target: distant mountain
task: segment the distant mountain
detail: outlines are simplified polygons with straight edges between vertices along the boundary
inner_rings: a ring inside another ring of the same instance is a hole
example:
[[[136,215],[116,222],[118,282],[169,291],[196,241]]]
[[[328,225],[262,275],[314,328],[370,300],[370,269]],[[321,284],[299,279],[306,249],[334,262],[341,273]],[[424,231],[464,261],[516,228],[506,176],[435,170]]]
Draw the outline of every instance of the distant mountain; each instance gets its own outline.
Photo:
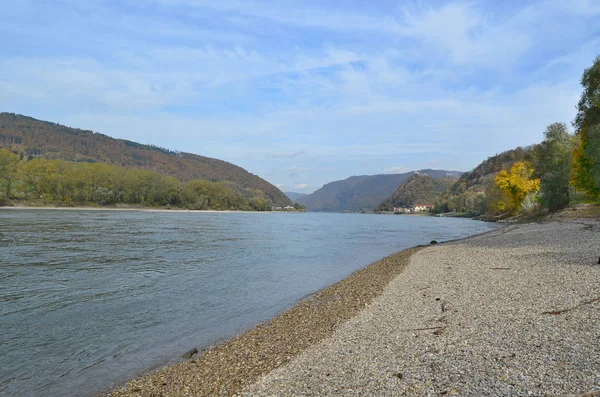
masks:
[[[256,190],[264,193],[275,204],[288,206],[292,202],[279,189],[268,182],[236,165],[220,160],[183,152],[178,152],[150,145],[146,145],[131,141],[112,138],[106,135],[90,131],[72,128],[49,122],[37,120],[33,118],[9,113],[0,113],[0,148],[6,148],[29,157],[39,157],[49,159],[59,159],[78,162],[101,162],[128,167],[155,171],[165,175],[173,176],[185,182],[194,179],[202,179],[214,182],[223,182],[240,192]]]
[[[373,175],[353,176],[344,180],[332,182],[325,185],[320,189],[308,195],[297,200],[297,202],[305,206],[308,211],[323,211],[338,212],[351,211],[372,210],[384,200],[392,195],[399,186],[416,172],[409,172],[402,174],[389,174]],[[458,177],[463,173],[456,171],[433,170],[427,169],[418,171],[421,174],[427,174],[433,178],[437,179],[448,176],[454,177]]]
[[[392,195],[377,206],[377,210],[382,211],[391,211],[395,207],[411,207],[418,204],[425,204],[434,205],[442,193],[446,191],[457,181],[458,177],[445,176],[439,179],[435,179],[426,174],[415,173],[399,186]]]
[[[299,199],[306,196],[308,195],[306,193],[290,192],[284,192],[287,197],[291,200],[295,202]]]
[[[493,194],[493,190],[488,189],[493,185],[493,181],[496,175],[502,170],[510,169],[516,162],[524,160],[527,154],[527,148],[518,147],[518,148],[504,152],[488,158],[471,171],[464,173],[446,192],[441,195],[436,207],[437,211],[444,212],[456,210],[462,212],[468,212],[480,214],[485,213],[488,209],[484,208],[484,197],[488,194]]]

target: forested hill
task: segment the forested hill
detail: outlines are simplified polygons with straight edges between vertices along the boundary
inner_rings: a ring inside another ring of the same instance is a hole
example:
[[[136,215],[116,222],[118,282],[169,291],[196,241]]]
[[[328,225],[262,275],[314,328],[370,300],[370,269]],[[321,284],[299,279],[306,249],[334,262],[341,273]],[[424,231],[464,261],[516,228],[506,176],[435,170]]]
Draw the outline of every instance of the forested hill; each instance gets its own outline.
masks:
[[[9,113],[0,113],[0,148],[6,148],[32,158],[59,159],[80,162],[103,162],[115,165],[155,171],[161,174],[175,177],[185,182],[194,179],[202,179],[214,182],[226,182],[238,191],[257,190],[262,192],[277,205],[291,204],[289,198],[275,186],[238,166],[224,161],[183,152],[175,152],[162,148],[120,139],[115,139],[105,135],[86,130],[77,129],[20,115]]]
[[[434,205],[437,201],[442,193],[446,192],[457,180],[458,178],[450,176],[445,176],[439,179],[435,179],[426,174],[416,173],[399,186],[395,192],[378,206],[376,210],[383,211],[391,211],[395,207],[411,207],[418,204],[425,204]]]
[[[524,148],[518,147],[518,148],[504,152],[488,158],[471,171],[464,173],[455,184],[450,187],[450,189],[441,195],[440,200],[437,205],[436,211],[440,212],[457,211],[463,211],[480,214],[486,213],[489,209],[485,208],[484,197],[493,194],[494,180],[495,176],[502,170],[508,170],[514,164],[525,159],[527,152]]]
[[[325,185],[320,189],[307,196],[297,199],[297,202],[303,205],[310,211],[325,211],[338,212],[351,211],[372,210],[385,199],[391,196],[401,183],[402,184],[416,172],[409,172],[402,174],[389,174],[373,175],[353,176],[344,180],[332,182]],[[434,178],[439,178],[447,176],[459,177],[462,173],[456,171],[434,170],[429,169],[417,171],[422,174],[427,174]]]

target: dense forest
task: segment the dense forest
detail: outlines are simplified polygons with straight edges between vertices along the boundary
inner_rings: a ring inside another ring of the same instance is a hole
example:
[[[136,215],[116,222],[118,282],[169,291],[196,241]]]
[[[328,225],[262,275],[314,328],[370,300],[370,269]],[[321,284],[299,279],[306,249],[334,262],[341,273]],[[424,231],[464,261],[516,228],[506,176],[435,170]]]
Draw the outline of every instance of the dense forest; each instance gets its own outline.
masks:
[[[434,203],[439,199],[440,195],[450,188],[458,179],[450,176],[435,179],[427,174],[416,173],[399,186],[397,190],[387,199],[378,205],[375,211],[393,211],[393,207],[412,207],[418,204],[430,204]]]
[[[442,195],[435,208],[435,212],[446,212],[457,211],[472,215],[510,216],[517,214],[559,210],[574,202],[584,201],[600,203],[600,57],[597,57],[591,67],[585,70],[581,79],[583,91],[577,107],[578,112],[574,121],[575,133],[571,135],[566,124],[559,122],[549,125],[544,132],[544,140],[538,144],[505,152],[486,160],[472,171],[464,174],[447,192]]]
[[[213,182],[224,182],[238,193],[243,194],[246,189],[262,191],[275,205],[288,205],[292,202],[278,189],[268,182],[236,165],[220,160],[183,152],[177,152],[151,145],[146,145],[126,140],[114,139],[106,135],[90,131],[72,128],[11,113],[0,113],[0,148],[5,148],[18,154],[28,160],[38,158],[92,163],[99,162],[126,167],[152,171],[165,175],[174,177],[184,182],[196,179],[201,179]]]
[[[5,149],[0,149],[0,203],[18,202],[36,205],[52,204],[57,205],[88,205],[113,206],[119,204],[154,207],[159,206],[185,208],[195,210],[213,209],[218,210],[237,210],[270,211],[274,203],[265,193],[259,190],[247,189],[240,193],[227,182],[212,182],[204,180],[191,180],[184,182],[172,176],[166,176],[153,171],[130,168],[102,163],[81,163],[62,160],[49,160],[38,158],[28,158]]]

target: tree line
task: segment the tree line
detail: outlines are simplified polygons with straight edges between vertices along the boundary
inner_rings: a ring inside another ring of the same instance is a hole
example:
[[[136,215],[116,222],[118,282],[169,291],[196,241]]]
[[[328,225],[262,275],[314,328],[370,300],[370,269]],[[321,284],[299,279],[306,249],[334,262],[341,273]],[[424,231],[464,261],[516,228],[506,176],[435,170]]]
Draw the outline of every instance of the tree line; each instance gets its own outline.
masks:
[[[161,174],[175,177],[183,181],[198,179],[210,181],[223,182],[229,187],[233,187],[238,194],[245,195],[247,188],[259,190],[265,193],[270,200],[277,205],[291,204],[288,198],[277,188],[259,177],[236,165],[220,160],[183,152],[174,151],[158,147],[120,139],[115,139],[103,134],[81,129],[72,128],[55,123],[40,120],[17,114],[0,112],[0,146],[18,153],[29,159],[38,158],[67,160],[81,163],[88,162],[95,163],[99,162],[133,168],[156,171]]]
[[[456,185],[436,206],[436,212],[459,211],[474,214],[511,214],[544,210],[556,211],[566,207],[575,200],[579,200],[600,203],[600,56],[595,59],[592,66],[584,71],[581,81],[583,89],[577,108],[577,114],[573,124],[576,133],[571,134],[566,124],[560,122],[549,125],[544,132],[544,139],[541,143],[525,148],[519,148],[489,159],[481,165],[490,166],[486,163],[502,159],[505,164],[512,164],[506,169],[497,170],[491,167],[489,173],[496,173],[495,177],[485,182],[483,190],[469,190],[467,186]]]
[[[20,153],[15,153],[5,149],[0,149],[0,201],[16,200],[39,204],[47,203],[69,205],[96,205],[107,206],[119,204],[154,207],[161,206],[170,206],[198,210],[212,209],[217,210],[235,210],[270,211],[273,204],[262,191],[247,188],[244,194],[236,193],[233,187],[224,182],[214,182],[198,179],[182,183],[179,179],[148,170],[136,169],[102,163],[83,163],[37,158],[29,159]]]
[[[578,111],[573,124],[576,131],[572,136],[564,123],[556,123],[549,125],[544,133],[544,141],[530,148],[525,162],[516,163],[509,171],[501,171],[495,178],[496,186],[508,196],[511,212],[519,212],[526,200],[533,198],[543,208],[554,211],[564,208],[571,202],[573,194],[579,192],[583,193],[588,201],[600,202],[600,57],[597,57],[593,65],[584,71],[581,81],[583,91],[577,107]]]

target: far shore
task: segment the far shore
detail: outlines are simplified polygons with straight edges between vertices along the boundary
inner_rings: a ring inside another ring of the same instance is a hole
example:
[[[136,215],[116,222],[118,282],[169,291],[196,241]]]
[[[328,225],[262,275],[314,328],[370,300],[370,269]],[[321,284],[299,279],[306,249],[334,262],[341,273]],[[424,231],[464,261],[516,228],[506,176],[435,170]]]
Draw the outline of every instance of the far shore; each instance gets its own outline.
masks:
[[[76,206],[70,207],[48,206],[26,206],[17,205],[13,206],[0,206],[0,210],[47,210],[70,211],[132,211],[155,212],[169,212],[192,213],[264,213],[297,212],[299,211],[258,211],[224,210],[192,210],[181,208],[162,208],[140,207],[108,207]]]

